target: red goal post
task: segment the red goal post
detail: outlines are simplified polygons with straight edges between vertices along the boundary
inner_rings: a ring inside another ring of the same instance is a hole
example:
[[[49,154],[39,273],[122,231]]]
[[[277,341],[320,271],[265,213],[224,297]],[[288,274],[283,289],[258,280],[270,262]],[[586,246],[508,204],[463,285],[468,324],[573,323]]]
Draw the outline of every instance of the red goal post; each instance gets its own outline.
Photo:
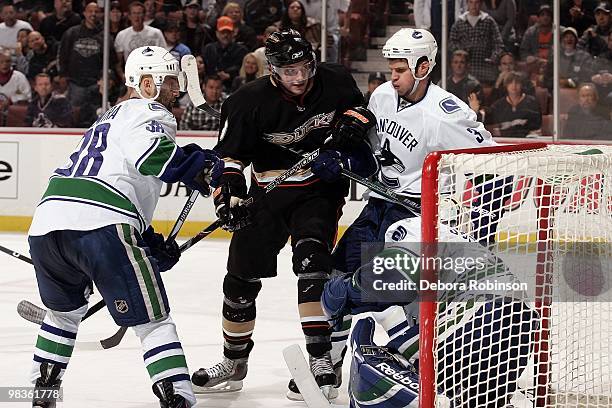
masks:
[[[524,369],[524,390],[520,396],[508,396],[508,405],[511,398],[525,399],[525,406],[576,406],[593,407],[612,406],[612,362],[610,358],[598,366],[592,360],[612,351],[607,345],[582,345],[582,340],[565,340],[559,333],[559,326],[575,324],[572,316],[604,316],[612,319],[612,309],[609,303],[588,304],[580,301],[552,306],[553,288],[561,279],[555,275],[558,264],[567,251],[562,247],[569,242],[601,242],[609,244],[612,233],[612,191],[611,187],[612,147],[587,145],[560,146],[543,143],[526,143],[522,144],[434,152],[427,156],[422,171],[422,225],[423,257],[436,254],[437,233],[439,224],[453,222],[460,231],[470,235],[475,224],[472,205],[476,189],[470,176],[493,174],[500,183],[509,180],[507,185],[501,189],[505,218],[487,240],[512,249],[507,252],[514,256],[525,253],[533,258],[533,267],[523,272],[532,274],[534,290],[533,307],[539,313],[538,329],[533,332],[529,367]],[[436,367],[436,340],[437,302],[424,293],[419,307],[420,341],[419,345],[420,407],[425,408],[445,405],[436,404],[440,380]],[[424,263],[421,279],[436,281],[436,271],[427,269],[428,263]],[[565,355],[569,359],[589,359],[578,369],[561,361]],[[482,406],[474,400],[456,403],[455,406]],[[611,333],[597,332],[593,341],[602,340]],[[586,379],[589,369],[602,378]],[[550,339],[554,333],[563,340],[555,342]],[[443,192],[453,199],[440,199]],[[570,350],[575,345],[578,351]]]

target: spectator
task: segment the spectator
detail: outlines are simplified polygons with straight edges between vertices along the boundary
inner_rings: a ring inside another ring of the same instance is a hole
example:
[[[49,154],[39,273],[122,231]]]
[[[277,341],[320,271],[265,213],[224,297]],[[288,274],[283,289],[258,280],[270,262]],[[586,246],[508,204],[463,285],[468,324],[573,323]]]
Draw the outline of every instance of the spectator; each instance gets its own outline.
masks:
[[[515,71],[515,59],[513,54],[509,52],[503,52],[499,60],[498,69],[499,73],[490,96],[485,98],[484,104],[487,106],[491,106],[494,101],[506,96],[506,90],[503,84],[504,80],[509,73]],[[535,96],[535,89],[532,82],[524,78],[523,83],[523,90],[528,95]]]
[[[265,46],[261,46],[263,47],[258,48],[253,52],[260,62],[264,68],[264,75],[269,75],[269,70],[267,58],[265,56]],[[270,35],[279,29],[273,25],[266,28],[264,32],[262,41],[264,44]]]
[[[473,76],[469,72],[469,56],[467,52],[463,50],[456,50],[453,54],[451,61],[451,73],[447,79],[447,86],[446,90],[455,95],[467,104],[469,104],[469,96],[474,93],[479,94],[481,90],[480,82]]]
[[[220,120],[214,116],[204,111],[197,109],[191,102],[182,116],[179,128],[181,130],[219,130]],[[223,102],[225,98],[223,94],[223,82],[221,78],[214,75],[207,77],[204,83],[203,93],[207,104],[218,111],[220,111]]]
[[[302,2],[298,0],[290,1],[287,8],[283,14],[279,23],[277,23],[279,31],[284,31],[289,29],[293,29],[299,32],[304,38],[310,42],[315,52],[320,53],[321,37],[321,24],[311,17],[307,16]]]
[[[120,31],[125,29],[128,25],[126,20],[123,15],[120,2],[118,1],[112,1],[110,7],[110,32],[111,40],[114,42],[117,35]]]
[[[520,48],[521,59],[529,62],[533,57],[545,62],[548,59],[550,50],[552,47],[553,42],[552,19],[552,11],[549,5],[544,5],[540,6],[537,23],[528,28],[524,34]],[[527,57],[532,57],[529,61]]]
[[[582,35],[585,30],[595,23],[594,13],[593,11],[597,4],[595,0],[563,0],[560,7],[560,23],[562,26],[575,28],[579,37]]]
[[[583,83],[578,89],[578,104],[569,109],[567,121],[564,130],[564,138],[591,140],[612,140],[611,125],[609,118],[603,110],[598,105],[598,95],[596,87],[591,83]]]
[[[119,74],[121,80],[124,80],[123,68],[125,60],[132,50],[142,46],[153,45],[167,48],[166,42],[162,33],[159,29],[144,25],[145,7],[141,2],[137,1],[130,2],[128,16],[130,20],[131,26],[119,32],[115,40],[115,50],[117,54],[117,59],[116,70]]]
[[[511,50],[516,49],[515,44],[517,40],[514,27],[515,23],[516,9],[516,5],[514,0],[484,0],[482,4],[482,11],[490,15],[497,22],[506,49]]]
[[[31,90],[29,82],[24,74],[11,68],[11,58],[10,51],[2,51],[0,54],[0,95],[3,95],[0,99],[0,109],[4,110],[11,104],[27,103],[31,97]]]
[[[75,126],[83,128],[88,128],[99,116],[102,112],[102,104],[104,81],[103,83],[102,72],[100,72],[96,87],[89,90],[88,97],[88,103],[81,105],[79,113],[79,122]],[[106,109],[107,110],[117,102],[120,88],[117,82],[117,78],[113,70],[109,70],[108,75],[108,105]]]
[[[216,75],[223,81],[224,86],[227,90],[231,89],[233,79],[237,76],[244,57],[248,52],[244,46],[234,42],[234,36],[233,31],[234,27],[233,22],[228,16],[222,16],[217,21],[217,32],[216,30],[217,41],[205,46],[202,54],[206,65],[205,70],[207,76]]]
[[[257,45],[257,36],[255,32],[252,28],[245,24],[243,17],[242,10],[239,4],[234,2],[228,2],[223,10],[223,15],[231,18],[234,24],[235,42],[243,45],[250,51],[254,50]]]
[[[608,36],[608,42],[607,40],[608,47],[607,51],[595,58],[593,62],[592,69],[593,76],[591,77],[591,81],[596,85],[598,93],[603,96],[604,104],[609,107],[612,106],[612,31]]]
[[[366,107],[369,102],[370,97],[376,88],[381,85],[387,81],[384,73],[380,72],[374,72],[369,74],[368,79],[368,90],[364,96]]]
[[[367,52],[369,36],[369,27],[371,19],[369,10],[370,6],[368,0],[350,0],[348,9],[341,24],[341,35],[344,41],[341,47],[344,61],[347,59],[350,61],[363,61],[367,60]]]
[[[494,63],[503,50],[503,41],[497,23],[487,14],[480,10],[481,0],[467,0],[468,11],[462,14],[454,24],[451,29],[449,44],[449,51],[453,52],[460,49],[467,51],[470,55],[471,61],[472,73],[481,83],[492,84],[497,77],[496,70]]]
[[[156,5],[154,0],[144,0],[143,3],[145,12],[144,13],[144,19],[143,21],[144,25],[148,26],[152,24],[156,18]]]
[[[42,20],[39,27],[40,32],[48,42],[59,42],[63,34],[71,27],[77,25],[81,22],[80,16],[72,11],[72,0],[54,0],[54,12]]]
[[[272,25],[277,21],[279,21],[282,15],[283,7],[281,0],[248,0],[245,5],[245,20],[246,24],[253,28],[258,35],[262,34],[265,28]]]
[[[202,49],[204,45],[215,41],[214,35],[214,31],[205,21],[200,14],[202,11],[199,0],[189,0],[185,6],[184,11],[185,35],[183,39],[186,46],[195,51]]]
[[[568,27],[563,29],[561,37],[561,51],[559,57],[559,86],[563,88],[576,88],[581,82],[590,80],[590,67],[592,58],[589,54],[581,50],[577,49],[578,35],[576,30],[572,27]],[[553,68],[554,64],[552,59],[548,60],[544,77],[544,84],[551,92],[553,88]]]
[[[339,14],[345,14],[348,8],[348,3],[342,0],[326,0],[326,20],[327,40],[326,61],[335,63],[339,62],[340,25],[339,20]],[[305,15],[313,18],[316,22],[321,23],[322,13],[322,0],[311,0],[303,3]]]
[[[263,66],[257,58],[253,53],[248,53],[244,58],[238,76],[234,78],[232,85],[231,91],[232,93],[245,84],[250,82],[262,76],[263,76]]]
[[[25,28],[19,30],[17,36],[17,40],[16,47],[14,51],[14,63],[15,69],[27,75],[28,65],[28,61],[26,57],[29,51],[28,42],[28,35],[33,31],[29,29]]]
[[[608,35],[610,34],[612,23],[610,4],[605,1],[598,4],[594,11],[595,15],[596,24],[584,31],[584,32],[578,43],[578,47],[584,50],[596,58],[600,53],[604,52],[608,49],[607,42]]]
[[[36,75],[43,72],[48,74],[53,78],[57,73],[57,47],[55,42],[48,45],[44,37],[38,31],[32,31],[28,36],[28,45],[30,50],[26,56],[28,67],[26,75],[29,80],[33,80]]]
[[[531,26],[537,22],[539,10],[540,6],[548,2],[548,0],[516,0],[517,10],[517,21],[515,26],[517,30],[517,37],[522,38],[527,28]]]
[[[191,50],[186,45],[181,42],[181,31],[180,27],[178,23],[174,21],[167,21],[164,25],[163,33],[167,45],[166,48],[180,63],[182,57],[185,55],[191,55]]]
[[[542,123],[542,119],[540,106],[534,97],[525,94],[522,88],[523,79],[522,75],[516,72],[511,72],[506,77],[504,81],[504,85],[507,95],[493,103],[485,118],[487,124],[499,129],[499,135],[503,137],[526,137],[527,134],[540,128]]]
[[[34,30],[28,22],[17,19],[15,9],[12,4],[2,4],[0,11],[0,16],[3,22],[0,25],[0,47],[10,50],[12,54],[16,47],[16,41],[18,32],[22,29]]]
[[[34,82],[34,90],[36,94],[28,106],[25,121],[26,126],[43,128],[60,127],[72,127],[72,109],[70,103],[65,97],[52,94],[52,86],[50,76],[44,73],[36,75]]]
[[[83,13],[84,19],[82,23],[67,30],[62,39],[59,52],[59,59],[60,75],[67,78],[69,86],[69,100],[72,106],[81,106],[88,101],[89,93],[97,88],[96,84],[103,61],[103,47],[104,43],[102,27],[98,25],[97,14],[98,7],[96,2],[90,1],[86,6]],[[111,49],[110,58],[111,67],[115,62],[115,54]]]

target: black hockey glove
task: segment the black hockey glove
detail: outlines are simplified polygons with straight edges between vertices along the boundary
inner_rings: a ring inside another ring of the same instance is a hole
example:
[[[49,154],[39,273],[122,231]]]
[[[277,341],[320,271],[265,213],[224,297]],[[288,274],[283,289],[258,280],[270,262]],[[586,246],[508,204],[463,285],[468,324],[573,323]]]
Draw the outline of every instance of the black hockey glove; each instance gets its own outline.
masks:
[[[345,168],[351,171],[351,157],[337,150],[323,150],[317,158],[313,162],[311,165],[311,170],[313,173],[324,181],[329,182],[336,182],[341,176],[342,169]]]
[[[149,248],[152,256],[156,259],[158,266],[160,272],[164,272],[169,270],[179,261],[181,254],[179,247],[175,240],[169,243],[165,241],[163,235],[155,232],[152,226],[151,226],[141,235],[146,244]]]
[[[250,210],[242,204],[247,195],[246,181],[241,170],[226,167],[222,175],[219,179],[219,185],[213,193],[213,197],[216,213],[221,223],[221,228],[230,232],[234,232],[243,228],[251,223]]]
[[[366,108],[358,106],[347,110],[340,115],[336,120],[331,132],[332,142],[331,146],[341,150],[346,150],[352,148],[356,144],[364,141],[368,141],[368,133],[371,128],[375,126],[376,122],[376,118],[374,114]]]

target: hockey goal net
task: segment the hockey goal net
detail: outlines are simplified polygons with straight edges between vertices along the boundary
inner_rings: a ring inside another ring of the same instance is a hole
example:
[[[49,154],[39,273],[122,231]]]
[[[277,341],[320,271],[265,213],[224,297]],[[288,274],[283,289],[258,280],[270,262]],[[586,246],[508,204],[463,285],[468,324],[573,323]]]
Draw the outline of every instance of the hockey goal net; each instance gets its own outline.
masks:
[[[466,306],[452,307],[440,300],[440,293],[431,301],[423,300],[420,305],[420,407],[448,406],[465,407],[612,407],[612,269],[610,248],[612,241],[612,146],[578,145],[552,145],[534,143],[475,149],[435,152],[424,163],[422,187],[422,232],[426,256],[436,252],[440,224],[448,225],[490,249],[502,263],[527,289],[523,301],[500,294],[490,295],[476,307]],[[437,281],[437,271],[423,268],[422,279]]]

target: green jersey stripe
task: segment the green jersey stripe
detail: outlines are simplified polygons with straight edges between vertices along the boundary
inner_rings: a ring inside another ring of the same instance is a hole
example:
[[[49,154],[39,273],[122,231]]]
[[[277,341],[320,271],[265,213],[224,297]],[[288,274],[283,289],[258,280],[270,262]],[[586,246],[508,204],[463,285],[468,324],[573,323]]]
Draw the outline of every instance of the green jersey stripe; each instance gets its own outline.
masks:
[[[51,178],[41,201],[49,197],[68,197],[84,199],[105,204],[132,213],[136,218],[141,219],[138,211],[134,204],[126,198],[110,190],[103,185],[87,179],[79,178],[69,178],[56,176]]]
[[[148,156],[139,166],[138,169],[141,174],[159,177],[162,173],[173,156],[176,149],[176,143],[165,137],[158,139],[157,145]]]

